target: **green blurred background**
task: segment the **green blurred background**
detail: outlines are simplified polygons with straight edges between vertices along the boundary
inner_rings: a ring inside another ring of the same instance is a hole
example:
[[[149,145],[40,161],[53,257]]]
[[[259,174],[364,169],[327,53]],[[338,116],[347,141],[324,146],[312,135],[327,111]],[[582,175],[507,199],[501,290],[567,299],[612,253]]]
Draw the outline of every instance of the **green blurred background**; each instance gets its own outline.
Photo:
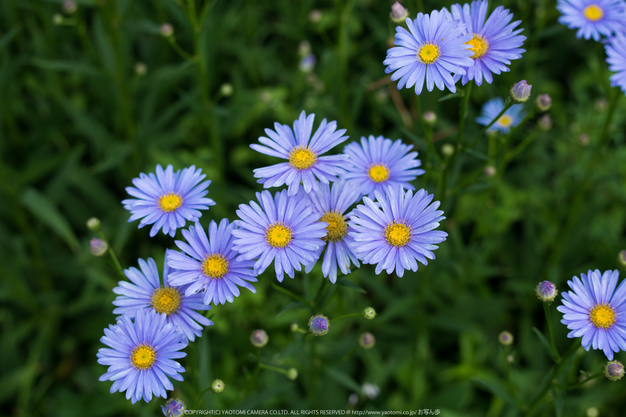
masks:
[[[109,394],[111,383],[97,381],[107,368],[95,362],[104,328],[114,322],[112,289],[120,278],[106,260],[90,255],[86,219],[96,215],[124,268],[137,265],[137,258],[153,257],[161,268],[165,248],[174,248],[174,240],[161,234],[150,240],[147,228],[138,230],[121,204],[126,188],[140,172],[153,172],[155,165],[199,166],[212,182],[209,197],[217,202],[201,219],[206,228],[211,219],[235,218],[236,205],[249,202],[260,189],[251,170],[277,162],[248,148],[276,121],[290,125],[302,110],[337,122],[353,140],[372,134],[414,143],[428,173],[413,184],[436,193],[440,168],[431,161],[417,123],[414,91],[398,91],[385,74],[382,64],[395,29],[389,18],[391,0],[78,0],[75,13],[64,11],[60,0],[1,0],[0,13],[0,414],[15,416],[71,416],[160,415],[161,399],[133,405],[121,393]],[[600,148],[598,138],[611,95],[602,44],[576,39],[575,32],[557,23],[558,13],[552,0],[491,1],[491,9],[502,4],[523,20],[526,54],[510,65],[511,71],[473,89],[463,141],[470,143],[480,128],[474,121],[487,99],[506,95],[511,84],[526,78],[534,94],[549,93],[553,99],[551,131],[537,130],[538,114],[509,138],[511,148],[533,134],[533,142],[493,177],[482,174],[492,155],[487,146],[509,146],[496,137],[482,139],[474,151],[456,157],[445,195],[443,229],[450,234],[429,265],[403,277],[378,275],[366,265],[320,295],[333,295],[322,311],[298,302],[274,288],[272,267],[259,277],[256,295],[246,291],[233,303],[211,309],[212,325],[187,349],[185,381],[173,392],[194,409],[303,409],[440,410],[442,416],[521,416],[506,379],[505,356],[496,336],[505,329],[514,333],[512,381],[523,404],[529,404],[552,362],[531,327],[547,332],[543,309],[532,290],[539,281],[549,278],[563,291],[566,280],[590,269],[615,269],[618,250],[625,249],[626,179],[623,96],[609,129],[609,140]],[[588,407],[598,407],[601,416],[622,416],[625,404],[623,383],[599,379],[576,391],[553,390],[533,415],[584,416]],[[460,98],[438,101],[449,93],[436,91],[421,95],[421,109],[436,111],[435,148],[456,141]],[[372,322],[356,316],[336,321],[328,335],[316,338],[289,331],[292,321],[305,328],[310,315],[322,312],[331,318],[360,311],[370,305],[380,313]],[[300,372],[297,381],[266,369],[255,373],[257,353],[248,340],[252,330],[260,328],[269,332],[270,342],[259,354],[263,363]],[[324,282],[319,266],[308,276],[284,281],[282,286],[312,302]],[[576,382],[578,366],[593,374],[607,361],[600,351],[579,351],[566,384]],[[451,5],[454,1],[403,1],[412,14]],[[572,342],[552,305],[557,347],[563,352]],[[367,330],[377,336],[374,350],[359,349],[358,336]],[[378,385],[380,394],[372,400],[360,390],[364,382]],[[227,384],[222,395],[205,391],[215,377]],[[172,43],[158,32],[163,22],[173,25]],[[312,69],[299,65],[306,53],[317,58]],[[359,395],[356,406],[348,402],[351,393]]]

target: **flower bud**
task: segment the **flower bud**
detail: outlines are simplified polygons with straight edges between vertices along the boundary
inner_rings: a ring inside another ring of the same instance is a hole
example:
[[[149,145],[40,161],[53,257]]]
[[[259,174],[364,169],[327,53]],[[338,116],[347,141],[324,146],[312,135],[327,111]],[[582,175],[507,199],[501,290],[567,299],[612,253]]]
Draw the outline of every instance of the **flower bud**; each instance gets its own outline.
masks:
[[[451,157],[454,154],[455,150],[454,146],[450,144],[444,144],[441,149],[442,154],[447,157]]]
[[[400,24],[404,22],[409,15],[409,13],[408,9],[404,8],[400,3],[396,1],[392,6],[391,9],[390,17],[393,23]]]
[[[548,114],[544,114],[539,118],[538,123],[538,127],[543,131],[549,131],[552,127],[552,119],[550,115]]]
[[[352,406],[356,406],[358,402],[359,398],[358,394],[354,393],[351,393],[349,396],[348,403]],[[347,412],[346,413],[347,415]]]
[[[510,332],[506,331],[504,331],[499,334],[498,339],[500,343],[504,346],[508,346],[512,345],[513,341],[513,336]]]
[[[604,366],[604,374],[608,379],[612,381],[616,381],[620,379],[624,376],[624,367],[622,363],[616,360],[607,362]]]
[[[167,417],[180,417],[185,415],[186,406],[183,401],[177,398],[172,398],[167,402],[165,406],[161,406],[163,414]]]
[[[363,310],[362,314],[365,319],[371,320],[375,318],[377,314],[374,308],[370,307],[368,307]]]
[[[427,111],[423,113],[422,117],[424,122],[429,125],[433,125],[437,122],[437,118],[436,113],[435,113],[432,111]]]
[[[585,146],[586,146],[589,144],[590,140],[589,135],[585,133],[582,133],[578,138],[580,145]]]
[[[626,268],[626,250],[623,250],[618,253],[618,261],[619,265],[623,268]]]
[[[514,359],[515,360],[513,355],[507,355],[506,359],[508,363],[514,363]]]
[[[221,95],[225,97],[228,97],[232,95],[234,91],[233,85],[229,83],[225,83],[221,85],[220,90]]]
[[[169,23],[164,23],[160,25],[159,30],[160,34],[164,37],[169,37],[173,36],[174,32],[174,30],[173,26]]]
[[[108,249],[108,245],[106,241],[102,239],[97,238],[93,238],[90,243],[90,250],[93,255],[99,257],[104,255]]]
[[[64,21],[64,20],[62,15],[57,13],[52,16],[52,20],[53,24],[58,25],[62,25]]]
[[[65,13],[69,14],[73,14],[77,9],[77,5],[75,1],[71,0],[64,0],[62,4],[62,8]]]
[[[134,66],[134,70],[136,75],[141,76],[145,75],[147,72],[147,67],[145,63],[141,62],[137,62]]]
[[[322,13],[321,11],[317,9],[314,9],[310,11],[309,16],[309,20],[313,23],[317,23],[321,21],[322,19]]]
[[[514,104],[518,104],[526,102],[530,98],[532,85],[529,85],[524,79],[511,87],[510,92],[510,96]]]
[[[289,368],[287,372],[287,377],[291,380],[293,380],[297,379],[298,375],[298,373],[297,369],[293,368]]]
[[[309,73],[313,71],[316,62],[316,58],[314,54],[309,54],[301,59],[299,63],[299,70],[304,73]]]
[[[298,53],[300,57],[304,57],[310,54],[311,52],[311,45],[309,41],[305,40],[304,40],[299,43],[298,48]]]
[[[99,219],[94,217],[88,219],[86,223],[87,227],[90,231],[97,232],[100,230],[101,224]]]
[[[269,337],[265,330],[259,329],[254,331],[253,331],[250,337],[251,344],[255,347],[260,348],[264,347],[268,342],[269,341]]]
[[[309,330],[316,336],[322,336],[328,333],[330,327],[330,323],[327,317],[321,314],[317,314],[319,315],[312,316],[309,321],[308,326],[309,324]]]
[[[536,102],[538,109],[542,112],[548,111],[551,107],[551,103],[552,103],[551,97],[547,94],[542,94],[537,97]]]
[[[585,413],[586,417],[597,417],[599,416],[599,412],[597,408],[595,407],[588,407]]]
[[[608,102],[607,100],[603,98],[598,98],[600,99],[595,100],[594,105],[595,110],[599,112],[602,112],[606,110],[608,106]]]
[[[491,177],[495,176],[496,172],[496,168],[493,166],[489,165],[485,167],[484,172],[486,176]]]
[[[368,332],[361,334],[359,338],[359,344],[362,348],[367,350],[372,349],[375,345],[375,338],[373,334]]]
[[[375,384],[370,384],[372,383],[365,382],[362,387],[362,393],[368,397],[368,398],[373,400],[374,399],[378,396],[380,392],[380,388]]]
[[[215,379],[212,383],[211,386],[211,390],[215,393],[220,393],[224,391],[225,387],[225,385],[223,381],[219,379]]]
[[[553,302],[558,293],[555,284],[549,281],[541,281],[534,290],[537,296],[541,301],[550,303]]]

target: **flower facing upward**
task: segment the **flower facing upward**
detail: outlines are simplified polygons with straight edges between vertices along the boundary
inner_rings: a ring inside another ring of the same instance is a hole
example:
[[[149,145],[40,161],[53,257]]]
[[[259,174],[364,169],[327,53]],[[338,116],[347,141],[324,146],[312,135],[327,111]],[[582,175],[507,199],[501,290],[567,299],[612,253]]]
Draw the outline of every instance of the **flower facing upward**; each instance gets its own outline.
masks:
[[[233,302],[240,294],[238,287],[244,287],[255,293],[255,287],[249,282],[257,282],[256,275],[252,269],[254,262],[236,259],[237,253],[233,248],[235,224],[229,224],[228,219],[222,219],[218,227],[216,221],[211,221],[208,230],[208,237],[201,225],[197,223],[188,230],[183,230],[182,234],[186,241],[176,241],[175,243],[182,252],[170,251],[168,265],[176,270],[170,274],[170,284],[176,286],[183,286],[187,295],[203,292],[199,295],[205,304],[224,304],[228,301]]]
[[[128,316],[124,316],[114,325],[110,325],[108,329],[104,329],[105,335],[99,340],[110,348],[100,348],[97,354],[98,363],[109,366],[107,372],[100,377],[100,381],[110,380],[114,381],[109,392],[126,391],[126,398],[131,400],[133,404],[142,399],[147,402],[151,401],[153,395],[167,398],[166,390],[173,390],[173,386],[168,377],[180,381],[184,380],[180,374],[186,370],[174,359],[184,358],[187,354],[179,351],[187,346],[187,341],[181,335],[173,324],[167,322],[166,314],[159,314],[154,311],[137,311],[134,321]]]
[[[623,29],[625,33],[621,33],[612,38],[605,46],[607,56],[607,62],[609,65],[609,70],[617,72],[610,77],[612,87],[613,86],[617,86],[626,93],[626,22]]]
[[[334,182],[332,188],[327,184],[321,184],[318,190],[308,195],[312,203],[313,212],[322,215],[319,221],[328,223],[326,230],[326,235],[323,239],[326,244],[318,248],[316,255],[318,259],[325,247],[326,249],[322,263],[322,270],[323,276],[329,278],[331,283],[335,283],[337,279],[337,268],[344,274],[349,274],[351,263],[359,268],[359,261],[350,247],[352,239],[348,234],[350,230],[344,214],[352,204],[356,202],[360,195],[358,186],[354,182],[348,181]],[[307,273],[314,267],[313,263],[305,269]]]
[[[321,314],[319,314],[311,317],[309,321],[309,329],[313,335],[317,336],[321,336],[326,335],[329,331],[330,327],[330,323],[327,317]]]
[[[622,0],[558,0],[556,8],[563,14],[558,19],[560,23],[566,25],[571,29],[577,28],[576,38],[584,37],[584,39],[588,39],[592,37],[595,41],[599,41],[601,35],[609,37],[614,33],[618,33],[624,31],[624,21],[626,21],[626,3]]]
[[[515,29],[522,21],[517,21],[510,23],[514,15],[502,6],[498,6],[487,19],[488,0],[479,0],[463,6],[455,4],[451,6],[451,13],[454,19],[466,25],[466,29],[463,33],[471,34],[471,39],[466,43],[471,46],[472,56],[472,61],[462,78],[463,85],[472,80],[480,86],[484,77],[486,83],[492,83],[493,79],[492,73],[497,75],[503,72],[508,72],[511,60],[519,59],[525,50],[519,48],[527,37],[518,34],[524,29]],[[459,76],[454,79],[458,80]]]
[[[353,180],[358,183],[362,195],[367,195],[370,199],[374,198],[374,191],[384,192],[388,186],[400,184],[406,189],[415,190],[410,182],[420,175],[424,174],[425,170],[417,168],[421,166],[417,152],[409,152],[414,146],[403,144],[400,139],[393,141],[380,136],[376,138],[371,134],[367,139],[362,136],[360,145],[356,142],[349,143],[344,149],[344,153],[350,156],[346,174],[341,174],[341,178]]]
[[[394,271],[401,278],[406,270],[418,271],[418,261],[427,266],[427,258],[435,259],[433,251],[439,247],[435,245],[446,239],[447,233],[435,230],[439,225],[443,212],[438,210],[439,202],[430,203],[434,197],[422,189],[414,195],[412,191],[405,191],[401,185],[388,187],[386,195],[375,192],[378,205],[366,196],[363,200],[364,205],[358,205],[352,212],[350,224],[355,231],[350,234],[354,239],[353,250],[364,263],[377,265],[375,272],[379,275],[384,269],[389,275]]]
[[[185,287],[179,288],[172,287],[168,279],[170,269],[167,264],[169,255],[174,251],[167,251],[164,264],[163,275],[163,285],[161,285],[157,266],[153,258],[148,258],[147,262],[142,259],[138,260],[141,271],[133,267],[123,271],[132,283],[120,281],[118,287],[114,288],[113,292],[120,295],[112,302],[117,308],[113,310],[114,314],[126,315],[132,318],[140,311],[145,310],[155,311],[160,314],[165,312],[168,322],[178,327],[185,337],[191,341],[202,335],[203,326],[214,325],[211,321],[195,310],[208,310],[212,307],[203,304],[201,295],[185,295]]]
[[[124,208],[131,212],[130,222],[140,219],[139,229],[149,224],[154,224],[150,232],[150,237],[155,236],[161,227],[164,234],[174,237],[177,229],[184,226],[186,220],[197,221],[202,215],[199,210],[205,210],[216,203],[212,200],[204,197],[208,192],[207,188],[211,181],[201,182],[205,177],[201,169],[196,170],[195,165],[174,173],[173,168],[170,164],[164,171],[161,166],[157,164],[156,173],[147,174],[141,173],[139,178],[131,180],[136,187],[127,187],[126,192],[137,199],[123,199]]]
[[[522,105],[516,104],[508,109],[487,131],[500,131],[506,134],[513,127],[517,126],[525,115]],[[482,125],[488,125],[504,108],[504,102],[502,98],[498,97],[490,100],[483,106],[481,114],[476,120],[476,122]]]
[[[275,124],[275,130],[265,129],[266,137],[260,137],[259,142],[265,146],[254,144],[250,145],[251,148],[261,153],[284,159],[288,161],[267,167],[254,169],[254,178],[260,178],[259,183],[263,184],[264,188],[277,187],[284,184],[288,185],[289,195],[297,194],[301,182],[306,193],[308,193],[317,186],[316,178],[323,183],[335,180],[337,175],[344,171],[342,167],[347,157],[342,155],[321,156],[340,143],[344,142],[348,137],[343,135],[346,129],[336,130],[336,121],[328,122],[324,119],[312,137],[314,114],[307,116],[303,111],[293,125],[293,130],[287,125]]]
[[[434,10],[430,15],[419,13],[414,20],[406,19],[408,31],[400,26],[396,27],[395,43],[396,47],[389,49],[383,64],[387,66],[385,73],[392,73],[391,81],[399,80],[397,87],[398,89],[415,87],[415,91],[417,95],[421,94],[425,81],[428,91],[432,91],[435,85],[442,91],[446,86],[451,92],[456,92],[452,73],[464,75],[467,68],[474,63],[470,57],[474,54],[470,49],[468,42],[472,39],[472,35],[463,35],[466,26],[449,18],[449,13],[444,13]]]
[[[587,351],[591,347],[602,350],[609,360],[613,360],[614,352],[621,350],[626,350],[626,340],[623,329],[626,325],[626,285],[624,280],[616,290],[619,275],[618,271],[607,271],[601,274],[599,270],[590,271],[586,274],[581,274],[581,278],[575,277],[567,282],[572,291],[562,293],[562,305],[558,306],[557,310],[564,314],[561,322],[572,331],[568,334],[569,338],[582,337],[582,345]]]
[[[239,229],[232,232],[235,237],[234,248],[239,253],[238,260],[255,260],[254,269],[257,274],[261,274],[273,261],[277,278],[281,283],[286,272],[289,277],[294,278],[294,269],[300,272],[302,264],[306,267],[317,261],[318,257],[317,251],[324,243],[322,239],[326,236],[328,223],[320,221],[322,213],[313,213],[306,195],[299,193],[293,196],[287,195],[287,190],[282,190],[273,197],[269,191],[255,194],[261,206],[252,200],[249,205],[241,204],[236,213],[241,220],[236,221]]]

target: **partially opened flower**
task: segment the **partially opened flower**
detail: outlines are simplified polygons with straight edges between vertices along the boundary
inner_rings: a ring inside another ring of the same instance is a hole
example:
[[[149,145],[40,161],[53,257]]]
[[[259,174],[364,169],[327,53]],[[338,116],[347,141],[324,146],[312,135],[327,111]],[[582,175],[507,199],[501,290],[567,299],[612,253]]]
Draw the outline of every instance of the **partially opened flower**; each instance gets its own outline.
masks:
[[[471,47],[473,63],[466,68],[466,72],[462,77],[463,86],[470,81],[474,80],[477,85],[481,86],[483,78],[490,84],[493,80],[492,73],[497,75],[503,72],[508,72],[511,60],[519,59],[525,50],[520,48],[527,37],[518,34],[524,29],[515,29],[522,21],[511,22],[514,15],[502,6],[498,6],[487,19],[488,0],[478,0],[462,6],[458,4],[451,5],[451,13],[454,19],[466,25],[466,32],[473,36],[468,43]]]
[[[354,240],[352,247],[357,255],[364,263],[376,265],[376,274],[380,274],[384,269],[389,274],[395,271],[398,277],[402,277],[405,270],[418,271],[418,261],[427,266],[427,259],[435,259],[433,251],[438,248],[437,244],[445,240],[448,233],[435,230],[443,218],[442,211],[438,210],[439,201],[430,204],[434,196],[421,189],[414,196],[412,191],[405,191],[401,185],[389,186],[385,195],[375,191],[377,204],[367,197],[363,199],[364,205],[359,205],[353,210],[349,224],[356,231],[349,234]]]
[[[132,283],[124,281],[118,282],[119,286],[114,288],[113,292],[120,295],[112,302],[117,308],[113,310],[114,314],[125,315],[133,319],[139,311],[147,310],[166,314],[167,321],[177,326],[187,339],[194,342],[195,336],[201,337],[203,326],[213,325],[213,323],[197,311],[208,310],[212,308],[204,304],[200,294],[185,295],[185,287],[172,287],[168,277],[170,270],[168,266],[168,254],[174,251],[167,251],[163,271],[163,285],[161,282],[155,261],[151,257],[146,261],[142,259],[138,260],[141,271],[133,267],[123,271]]]
[[[502,115],[496,121],[488,130],[491,131],[500,131],[506,134],[513,127],[517,126],[526,114],[523,110],[523,106],[519,104],[514,104]],[[476,120],[476,122],[482,125],[486,126],[505,108],[504,99],[497,97],[490,100],[483,106],[481,114]]]
[[[592,38],[599,42],[601,34],[608,37],[615,33],[623,32],[626,19],[626,3],[622,0],[558,0],[556,8],[563,14],[558,19],[560,23],[566,25],[571,29],[577,29],[576,38],[584,37],[584,39]]]
[[[403,144],[400,139],[393,141],[382,136],[376,138],[371,134],[367,139],[362,136],[360,145],[356,142],[349,143],[344,149],[344,153],[350,156],[346,174],[341,174],[342,178],[353,180],[358,184],[362,195],[367,195],[370,199],[374,197],[374,191],[384,192],[388,186],[400,184],[406,189],[415,190],[414,186],[410,184],[418,175],[422,175],[425,171],[419,168],[421,164],[416,151],[410,152],[414,146]]]
[[[619,276],[618,271],[606,271],[601,274],[599,270],[593,271],[589,270],[587,274],[581,274],[580,280],[577,276],[567,282],[572,291],[562,293],[562,305],[558,306],[557,310],[564,314],[561,322],[572,331],[568,334],[568,338],[582,337],[581,345],[587,350],[592,347],[603,351],[608,359],[612,360],[615,352],[626,349],[626,336],[623,330],[626,326],[626,281],[624,281],[616,288]]]
[[[358,186],[352,181],[341,181],[333,183],[332,189],[328,184],[321,184],[318,190],[309,194],[314,213],[323,215],[319,220],[328,224],[326,228],[326,235],[322,238],[326,245],[318,248],[316,256],[319,258],[324,248],[326,248],[322,263],[322,272],[324,277],[328,277],[331,283],[335,283],[337,279],[337,268],[344,274],[349,274],[351,263],[359,267],[358,259],[350,247],[352,239],[348,234],[351,230],[348,225],[345,214],[349,207],[357,201],[360,195]],[[309,273],[314,263],[305,269]]]
[[[174,237],[177,229],[185,225],[186,220],[197,221],[202,215],[199,210],[206,210],[216,203],[212,200],[204,197],[208,192],[207,188],[211,181],[200,182],[207,176],[193,166],[174,172],[171,164],[164,171],[160,165],[156,166],[156,176],[153,172],[147,175],[142,172],[139,177],[132,180],[135,187],[127,187],[126,192],[137,199],[123,199],[124,208],[131,212],[130,222],[140,219],[139,228],[153,223],[150,233],[150,237],[155,236],[161,228],[164,233]]]
[[[109,392],[126,391],[126,399],[131,399],[133,404],[142,399],[147,402],[151,401],[153,395],[167,398],[166,390],[173,390],[173,386],[168,377],[182,382],[183,378],[180,374],[186,370],[175,360],[185,357],[187,353],[179,352],[187,346],[187,341],[177,329],[175,325],[167,322],[166,314],[159,314],[154,311],[141,310],[136,313],[134,321],[128,316],[122,316],[121,320],[104,331],[105,335],[100,340],[108,348],[100,348],[97,353],[98,363],[109,366],[107,372],[100,377],[100,381],[110,380],[114,381]]]
[[[302,265],[308,267],[316,262],[319,256],[318,250],[325,243],[321,240],[327,233],[325,229],[329,224],[320,220],[322,213],[313,213],[309,200],[305,194],[299,193],[293,196],[288,196],[287,189],[273,195],[268,191],[255,194],[261,206],[252,200],[249,205],[241,204],[236,212],[240,219],[237,223],[239,229],[233,230],[234,239],[234,248],[239,254],[237,259],[246,261],[255,260],[254,269],[257,274],[261,274],[273,261],[277,278],[281,283],[286,272],[289,277],[294,278],[294,269],[300,272]]]
[[[607,56],[607,62],[609,65],[609,71],[617,72],[610,77],[612,87],[613,86],[617,86],[626,93],[626,23],[624,23],[624,34],[619,34],[612,38],[605,46]]]
[[[260,137],[259,142],[264,145],[252,144],[251,148],[261,153],[287,160],[286,162],[254,170],[254,175],[265,188],[278,187],[285,184],[289,187],[288,195],[294,195],[298,192],[301,182],[306,194],[317,186],[317,180],[323,183],[334,181],[338,175],[344,171],[343,165],[348,156],[342,155],[321,156],[340,143],[344,142],[348,137],[343,135],[346,129],[336,130],[337,125],[335,121],[329,123],[324,119],[312,137],[314,114],[307,116],[303,111],[293,125],[293,131],[289,125],[275,124],[275,130],[265,129],[266,137]]]
[[[244,287],[255,293],[255,289],[251,282],[257,282],[256,275],[252,268],[255,262],[237,259],[237,253],[233,247],[235,223],[229,224],[228,219],[222,219],[218,227],[216,221],[211,221],[208,230],[208,237],[201,225],[197,223],[188,230],[183,230],[182,234],[186,241],[176,241],[175,243],[182,252],[170,251],[168,265],[176,270],[169,275],[171,284],[185,289],[185,293],[190,295],[201,292],[198,296],[206,304],[225,304],[226,301],[233,302],[235,297],[240,295],[239,287]]]
[[[452,74],[466,74],[466,68],[474,64],[470,57],[474,54],[470,49],[468,42],[472,39],[472,35],[463,35],[466,26],[449,18],[449,13],[433,10],[430,15],[419,12],[415,20],[406,19],[408,31],[400,26],[396,27],[395,43],[396,47],[389,49],[383,64],[387,66],[385,73],[393,73],[391,77],[392,82],[398,80],[397,89],[414,87],[417,95],[421,94],[425,81],[428,91],[432,91],[435,85],[440,91],[447,87],[451,92],[456,92],[455,83]]]

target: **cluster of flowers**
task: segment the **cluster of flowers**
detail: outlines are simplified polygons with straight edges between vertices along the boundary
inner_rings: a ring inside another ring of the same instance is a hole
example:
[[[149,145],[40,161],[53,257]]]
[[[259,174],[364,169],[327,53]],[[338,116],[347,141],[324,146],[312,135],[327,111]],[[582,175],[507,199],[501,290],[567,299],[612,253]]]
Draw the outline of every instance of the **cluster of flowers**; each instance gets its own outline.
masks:
[[[198,221],[203,211],[216,203],[206,196],[210,182],[194,165],[176,173],[170,165],[164,170],[159,164],[154,173],[140,175],[126,191],[134,198],[122,201],[131,214],[129,221],[140,220],[139,228],[152,224],[150,236],[155,236],[159,230],[172,236],[189,221],[196,223],[181,233],[184,240],[174,241],[180,251],[166,249],[162,283],[155,261],[139,259],[140,270],[132,267],[124,272],[131,282],[120,282],[116,289],[115,314],[120,314],[117,324],[109,326],[101,340],[107,347],[98,351],[98,363],[111,366],[99,380],[113,380],[111,391],[126,391],[127,399],[150,401],[153,395],[166,397],[166,390],[174,389],[168,377],[182,381],[183,367],[174,360],[186,356],[181,350],[212,322],[197,311],[207,311],[214,305],[232,302],[240,294],[239,286],[256,292],[252,284],[273,262],[276,278],[281,282],[285,274],[294,279],[294,271],[311,271],[320,258],[323,276],[336,283],[338,270],[348,275],[351,265],[360,266],[359,262],[376,265],[377,275],[384,270],[402,277],[405,270],[417,271],[419,262],[425,265],[435,257],[433,251],[448,235],[436,229],[443,217],[436,201],[423,189],[416,192],[410,182],[423,173],[417,154],[399,140],[371,136],[349,144],[341,155],[323,155],[348,138],[333,122],[323,121],[313,134],[314,115],[302,113],[292,127],[277,123],[252,148],[259,152],[286,160],[286,162],[254,170],[254,175],[265,188],[288,186],[273,194],[266,190],[256,194],[257,201],[239,205],[238,220],[221,219],[219,224],[212,220],[206,232]],[[361,198],[363,203],[350,210]]]
[[[447,87],[452,93],[456,92],[456,82],[461,81],[463,85],[473,80],[479,87],[484,80],[488,83],[492,83],[494,74],[498,75],[503,72],[508,72],[511,60],[519,59],[525,50],[520,48],[527,37],[520,35],[522,29],[516,29],[521,21],[511,22],[513,14],[500,5],[487,18],[488,0],[477,0],[468,5],[453,4],[450,9],[433,10],[430,14],[418,13],[415,19],[408,18],[408,11],[397,2],[392,9],[392,19],[397,23],[405,22],[408,30],[400,26],[396,27],[395,46],[389,50],[383,63],[387,66],[385,73],[392,73],[391,81],[399,80],[397,89],[414,87],[416,95],[420,95],[426,82],[427,91],[432,91],[435,85],[442,91]],[[521,104],[515,104],[508,109],[488,130],[506,133],[520,122],[525,115]],[[486,126],[506,107],[503,98],[496,97],[485,103],[480,117],[475,121]]]
[[[616,73],[610,77],[612,86],[618,86],[626,93],[626,0],[558,0],[557,8],[562,14],[559,18],[559,22],[573,29],[577,29],[577,38],[583,37],[587,40],[592,37],[595,41],[600,41],[602,35],[608,38],[603,41],[607,55],[607,61],[610,70]]]

